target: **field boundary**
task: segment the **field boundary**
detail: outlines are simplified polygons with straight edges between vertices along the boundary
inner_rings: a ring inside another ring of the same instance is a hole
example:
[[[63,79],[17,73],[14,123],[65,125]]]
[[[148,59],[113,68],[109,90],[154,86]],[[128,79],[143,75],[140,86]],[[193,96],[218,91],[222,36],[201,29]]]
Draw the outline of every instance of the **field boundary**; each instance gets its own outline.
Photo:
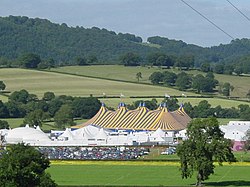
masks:
[[[115,161],[107,160],[109,161],[105,160],[51,160],[51,165],[135,165],[142,166],[146,165],[153,166],[180,166],[180,162],[178,161],[171,161],[165,160],[167,161],[159,160],[161,161],[151,160],[125,160],[127,161],[121,160],[113,160]],[[250,162],[234,162],[230,163],[228,162],[223,162],[222,165],[225,166],[242,166],[242,167],[246,166],[250,166]],[[217,163],[219,162],[214,162],[215,166],[221,166]]]

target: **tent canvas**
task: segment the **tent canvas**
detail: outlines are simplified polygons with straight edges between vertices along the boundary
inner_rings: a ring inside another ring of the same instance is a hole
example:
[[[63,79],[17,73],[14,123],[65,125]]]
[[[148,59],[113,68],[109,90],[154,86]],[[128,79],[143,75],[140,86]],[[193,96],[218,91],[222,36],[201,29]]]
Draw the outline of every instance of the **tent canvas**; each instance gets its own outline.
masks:
[[[65,128],[67,129],[63,132],[64,133],[57,138],[60,140],[66,140],[69,141],[67,140],[71,141],[69,140],[74,140],[74,137],[72,133],[69,128]]]

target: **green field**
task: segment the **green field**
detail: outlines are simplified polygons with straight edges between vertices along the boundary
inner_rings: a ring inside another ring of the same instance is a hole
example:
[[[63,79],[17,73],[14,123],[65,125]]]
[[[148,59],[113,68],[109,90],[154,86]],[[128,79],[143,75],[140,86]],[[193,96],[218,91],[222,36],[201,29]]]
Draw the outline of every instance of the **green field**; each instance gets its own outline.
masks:
[[[55,68],[51,70],[55,71],[62,72],[80,75],[97,77],[104,78],[120,80],[137,82],[136,75],[136,73],[141,72],[142,74],[142,78],[139,82],[147,83],[151,82],[148,79],[150,75],[151,74],[156,71],[171,71],[175,73],[179,73],[181,72],[177,69],[161,69],[157,67],[126,67],[119,65],[98,65],[94,66],[74,66]],[[250,88],[249,87],[250,77],[226,75],[216,74],[214,74],[216,79],[220,82],[223,83],[228,82],[232,85],[234,86],[234,90],[232,91],[231,96],[236,97],[246,97],[246,95]],[[191,70],[193,71],[187,71],[188,74],[196,75],[197,74],[204,74],[205,76],[205,73],[195,70]]]
[[[153,67],[147,68],[149,67],[142,67],[140,66],[136,67],[132,67],[117,65],[96,65],[94,66],[69,66],[56,68],[50,69],[53,71],[65,73],[67,73],[79,75],[90,76],[102,78],[119,80],[137,82],[136,75],[136,73],[141,72],[142,74],[142,79],[139,81],[145,83],[150,83],[149,79],[148,79],[151,74],[156,71],[161,71],[161,69],[159,68]]]
[[[180,95],[183,93],[188,96],[195,95],[194,93],[184,92],[169,88],[142,84],[129,83],[99,79],[59,73],[13,68],[4,68],[0,70],[0,79],[4,81],[6,85],[6,90],[13,92],[17,90],[25,89],[32,93],[37,95],[41,98],[45,92],[50,91],[54,92],[57,95],[61,95],[82,96],[86,97],[91,95],[95,96],[102,97],[104,92],[107,97],[119,97],[121,93],[125,96],[121,98],[106,98],[100,99],[108,106],[115,108],[118,106],[119,102],[123,102],[130,104],[137,100],[151,100],[151,98],[146,99],[140,98],[129,98],[132,96],[164,96],[166,92],[169,95]],[[136,82],[134,74],[139,71],[143,72],[144,76],[144,81],[146,82],[148,78],[147,77],[153,72],[160,69],[159,68],[133,67],[126,67],[114,65],[107,66],[103,66],[88,66],[80,67],[76,66],[59,68],[54,70],[82,75],[88,75],[107,78],[134,81]],[[240,104],[250,104],[246,102],[216,98],[206,98],[213,107],[220,105],[225,108],[232,107],[236,107]],[[180,103],[190,102],[193,105],[197,105],[204,98],[196,98],[182,97],[178,99]],[[0,99],[4,102],[7,102],[7,97],[0,95]],[[159,103],[164,99],[159,97],[158,101]],[[234,77],[233,75],[228,77]]]
[[[181,179],[181,172],[180,174],[178,163],[172,162],[136,162],[122,161],[118,162],[100,161],[86,161],[84,162],[70,161],[66,164],[60,163],[52,164],[51,167],[47,170],[55,181],[60,185],[71,186],[97,185],[104,186],[193,186],[196,181],[195,176],[187,179]],[[215,170],[215,174],[211,176],[209,180],[205,181],[205,186],[250,186],[250,180],[249,178],[250,168],[248,163],[246,167],[243,163],[237,163],[232,165],[225,164],[224,167],[216,166]]]
[[[165,155],[161,155],[161,151],[162,152],[166,150],[166,147],[155,147],[154,149],[150,149],[150,153],[142,158],[140,159],[149,160],[160,160],[173,161],[179,160],[179,156],[178,158],[177,154]],[[234,151],[233,153],[237,161],[244,162],[249,162],[250,160],[250,151],[247,152],[243,151]]]
[[[1,95],[0,96],[0,101],[5,102],[9,101],[8,100],[8,97]]]
[[[46,72],[33,70],[11,68],[4,68],[0,70],[1,80],[3,80],[6,85],[6,90],[13,92],[14,91],[24,89],[28,90],[31,93],[35,94],[41,98],[46,91],[51,91],[58,95],[84,96],[84,97],[92,95],[95,96],[103,96],[103,92],[108,96],[117,96],[119,97],[121,93],[126,97],[135,96],[148,96],[161,95],[163,96],[166,92],[170,95],[181,95],[183,92],[173,89],[158,86],[128,83],[91,78],[63,74],[50,72]],[[185,93],[186,95],[190,95],[189,93]]]
[[[181,97],[177,97],[179,104],[182,103],[186,103],[190,102],[193,106],[198,105],[199,102],[203,100],[207,100],[211,106],[211,107],[215,107],[219,105],[223,108],[229,108],[233,107],[237,108],[239,104],[250,104],[249,102],[240,101],[232,100],[217,98],[191,98]],[[106,106],[113,107],[115,110],[121,101],[127,104],[131,104],[136,101],[138,100],[142,100],[147,101],[145,100],[150,100],[153,98],[132,98],[127,97],[123,98],[100,98],[101,101],[105,103]],[[164,99],[165,98],[156,98],[158,103],[160,104]]]
[[[22,123],[23,125],[23,118],[9,118],[7,119],[2,119],[0,120],[4,120],[8,122],[11,128],[21,127],[20,126]],[[42,125],[41,129],[45,131],[48,131],[52,129],[58,129],[58,128],[54,126],[54,122],[44,122]],[[74,120],[74,122],[78,125],[83,123],[87,121],[89,119],[82,119],[80,120]]]

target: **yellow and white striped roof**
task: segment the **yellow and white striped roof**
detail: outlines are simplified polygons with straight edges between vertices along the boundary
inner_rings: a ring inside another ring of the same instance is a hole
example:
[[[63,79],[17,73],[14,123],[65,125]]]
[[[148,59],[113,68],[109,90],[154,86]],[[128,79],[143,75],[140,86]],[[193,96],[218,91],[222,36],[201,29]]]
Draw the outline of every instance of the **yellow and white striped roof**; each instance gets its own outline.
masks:
[[[122,102],[118,109],[114,111],[109,110],[103,105],[95,116],[88,121],[83,124],[74,127],[80,128],[89,125],[93,125],[108,129],[114,129],[137,130],[156,130],[159,128],[163,130],[170,131],[186,129],[187,125],[191,119],[185,112],[182,106],[177,110],[170,113],[166,107],[160,107],[155,110],[150,110],[143,106],[141,106],[134,110],[128,110]]]

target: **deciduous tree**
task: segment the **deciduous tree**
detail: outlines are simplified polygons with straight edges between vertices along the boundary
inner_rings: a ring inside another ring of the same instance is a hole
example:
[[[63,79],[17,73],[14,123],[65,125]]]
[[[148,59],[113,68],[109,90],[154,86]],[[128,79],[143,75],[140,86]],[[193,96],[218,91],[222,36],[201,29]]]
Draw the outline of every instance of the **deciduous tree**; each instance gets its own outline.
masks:
[[[60,128],[65,128],[63,127],[69,126],[74,124],[73,119],[73,115],[72,108],[68,105],[62,105],[60,109],[56,113],[54,117],[55,125]]]
[[[176,85],[179,89],[180,90],[185,90],[189,88],[190,88],[191,83],[190,78],[188,74],[184,72],[182,72],[178,74],[177,77],[176,81]]]
[[[20,144],[16,145],[10,145],[1,157],[0,160],[0,186],[7,187],[11,186],[14,187],[33,187],[37,186],[44,187],[53,187],[57,186],[55,182],[51,179],[49,174],[44,171],[49,167],[50,163],[48,159],[37,150],[35,148],[28,145]]]
[[[141,72],[137,72],[139,73],[136,73],[136,78],[138,81],[139,83],[139,81],[142,77],[142,73]]]
[[[0,129],[8,129],[9,127],[9,126],[8,122],[4,120],[0,120]]]
[[[159,84],[163,82],[163,74],[160,72],[154,72],[150,75],[149,80],[154,84]]]
[[[55,98],[55,94],[52,92],[45,92],[43,98],[42,99],[46,101],[50,101],[54,99]]]
[[[166,71],[163,73],[163,80],[164,84],[165,84],[169,86],[173,86],[175,84],[177,76],[175,73]]]
[[[127,53],[125,55],[121,56],[121,63],[125,66],[139,66],[141,61],[141,58],[138,54],[131,52]]]
[[[22,67],[29,68],[37,68],[38,64],[41,63],[41,60],[39,55],[32,53],[27,53],[29,54],[24,54],[21,58],[20,63]]]
[[[187,130],[187,140],[184,140],[182,144],[178,145],[177,150],[177,154],[180,158],[182,178],[187,178],[192,176],[195,171],[196,173],[197,181],[195,186],[201,186],[202,181],[207,180],[210,175],[214,173],[214,167],[215,169],[214,161],[217,161],[221,166],[223,161],[230,162],[236,161],[236,160],[231,150],[231,144],[230,140],[224,138],[224,133],[220,130],[218,121],[215,118],[199,119],[192,120],[189,124]]]
[[[24,124],[27,124],[35,126],[42,126],[42,122],[47,119],[49,119],[49,114],[44,112],[40,109],[36,109],[38,110],[35,110],[27,114],[24,119]]]

